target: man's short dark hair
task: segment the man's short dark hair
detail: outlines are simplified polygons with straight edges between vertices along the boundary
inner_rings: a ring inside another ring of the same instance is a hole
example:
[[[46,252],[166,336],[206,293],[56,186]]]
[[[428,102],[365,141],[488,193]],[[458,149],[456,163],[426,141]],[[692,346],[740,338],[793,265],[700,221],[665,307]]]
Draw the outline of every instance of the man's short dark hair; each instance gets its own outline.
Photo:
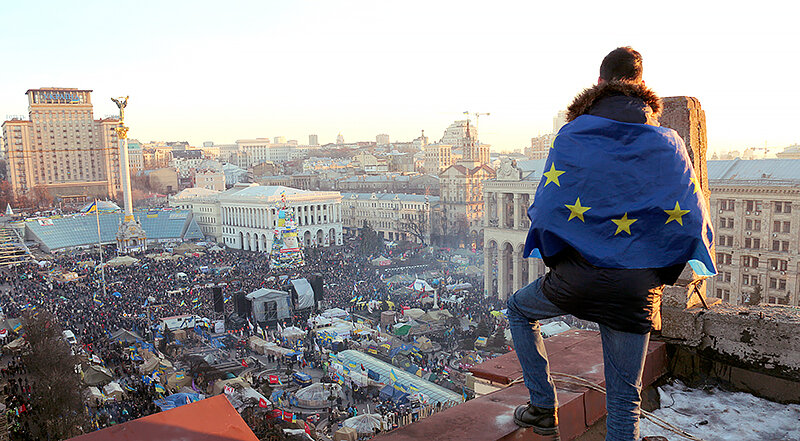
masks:
[[[643,72],[642,59],[641,54],[637,51],[628,46],[620,47],[610,52],[603,60],[600,67],[600,78],[605,81],[611,81],[615,80],[622,81],[641,81]]]

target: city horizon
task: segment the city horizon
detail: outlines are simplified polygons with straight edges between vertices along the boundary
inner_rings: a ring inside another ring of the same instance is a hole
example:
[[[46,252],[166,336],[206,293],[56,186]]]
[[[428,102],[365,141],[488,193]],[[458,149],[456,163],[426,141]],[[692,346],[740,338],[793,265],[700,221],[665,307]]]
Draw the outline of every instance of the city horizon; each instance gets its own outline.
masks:
[[[707,114],[709,153],[760,147],[780,148],[800,142],[792,123],[797,112],[789,107],[800,92],[790,76],[796,69],[798,31],[790,26],[791,10],[730,11],[720,15],[713,6],[692,7],[692,16],[704,25],[679,33],[660,31],[643,34],[638,29],[586,34],[583,30],[602,20],[639,21],[648,14],[664,24],[683,22],[689,3],[665,10],[654,7],[570,16],[576,8],[553,5],[485,6],[454,8],[445,3],[411,8],[355,2],[345,6],[252,4],[247,15],[238,7],[211,11],[210,4],[160,5],[158,15],[152,13],[156,4],[136,5],[121,16],[99,7],[62,8],[55,4],[40,10],[24,4],[8,5],[9,26],[0,31],[8,42],[25,32],[25,17],[35,14],[48,23],[36,36],[6,48],[10,60],[17,60],[0,91],[0,116],[26,114],[23,91],[47,85],[93,89],[97,116],[115,113],[110,97],[130,94],[129,123],[132,137],[144,140],[186,140],[199,147],[205,140],[221,144],[241,139],[282,136],[302,142],[315,133],[322,144],[333,141],[340,132],[347,142],[374,140],[376,134],[387,133],[392,141],[411,141],[423,131],[435,141],[452,121],[464,118],[463,111],[492,114],[480,119],[480,140],[499,152],[529,147],[531,138],[551,132],[553,115],[566,108],[577,94],[596,82],[599,63],[612,48],[629,44],[644,55],[644,78],[659,96],[695,96]],[[77,18],[91,25],[78,28],[71,25]],[[530,27],[530,17],[549,17]],[[90,42],[93,51],[73,51]],[[747,81],[763,77],[768,68],[770,81]]]

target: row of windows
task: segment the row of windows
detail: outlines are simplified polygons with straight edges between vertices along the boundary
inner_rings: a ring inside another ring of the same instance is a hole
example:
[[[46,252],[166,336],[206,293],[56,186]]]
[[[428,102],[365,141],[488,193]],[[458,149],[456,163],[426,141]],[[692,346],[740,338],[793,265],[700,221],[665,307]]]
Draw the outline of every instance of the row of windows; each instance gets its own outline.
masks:
[[[762,211],[763,205],[763,201],[757,200],[743,200],[743,208],[749,212],[758,212]],[[772,201],[773,212],[778,213],[791,213],[791,202],[785,201]],[[735,211],[735,199],[721,199],[718,201],[720,210],[725,211]]]

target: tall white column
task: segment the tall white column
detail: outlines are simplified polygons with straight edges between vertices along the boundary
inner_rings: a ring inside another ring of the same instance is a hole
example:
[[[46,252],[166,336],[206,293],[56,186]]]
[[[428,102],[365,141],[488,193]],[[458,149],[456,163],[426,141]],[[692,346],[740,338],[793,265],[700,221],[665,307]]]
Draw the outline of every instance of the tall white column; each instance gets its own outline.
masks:
[[[483,224],[484,228],[489,226],[490,214],[490,208],[489,210],[490,204],[490,193],[486,192],[484,195],[483,220]]]
[[[491,250],[488,246],[484,246],[484,291],[487,295],[491,292],[492,282],[492,267]]]
[[[506,209],[505,205],[506,201],[506,194],[501,192],[502,193],[498,193],[497,203],[498,209],[498,225],[501,229],[506,227]]]
[[[513,217],[514,215],[513,224],[513,229],[521,229],[521,195],[517,193],[513,193]]]
[[[523,259],[521,259],[521,253],[519,253],[515,250],[512,250],[513,276],[513,293],[522,288],[522,266],[524,263]]]
[[[125,222],[134,220],[132,213],[132,202],[130,178],[130,164],[127,139],[126,135],[120,136],[118,134],[118,144],[120,152],[121,166],[121,181],[124,203],[124,211],[125,215],[124,218]],[[120,132],[124,130],[127,134],[127,130],[120,121]]]
[[[502,300],[506,300],[508,293],[508,279],[507,275],[509,270],[507,267],[507,258],[505,249],[504,245],[498,248],[498,270],[497,274],[498,280],[498,297]]]

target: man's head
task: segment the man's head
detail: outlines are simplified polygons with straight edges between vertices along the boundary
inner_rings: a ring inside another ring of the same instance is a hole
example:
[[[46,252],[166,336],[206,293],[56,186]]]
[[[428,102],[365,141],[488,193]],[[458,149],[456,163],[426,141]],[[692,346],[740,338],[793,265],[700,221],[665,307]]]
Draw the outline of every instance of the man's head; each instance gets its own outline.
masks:
[[[638,83],[643,83],[642,78],[643,69],[642,62],[642,57],[640,53],[628,46],[616,48],[608,54],[603,60],[600,67],[600,75],[597,83],[616,80]]]

